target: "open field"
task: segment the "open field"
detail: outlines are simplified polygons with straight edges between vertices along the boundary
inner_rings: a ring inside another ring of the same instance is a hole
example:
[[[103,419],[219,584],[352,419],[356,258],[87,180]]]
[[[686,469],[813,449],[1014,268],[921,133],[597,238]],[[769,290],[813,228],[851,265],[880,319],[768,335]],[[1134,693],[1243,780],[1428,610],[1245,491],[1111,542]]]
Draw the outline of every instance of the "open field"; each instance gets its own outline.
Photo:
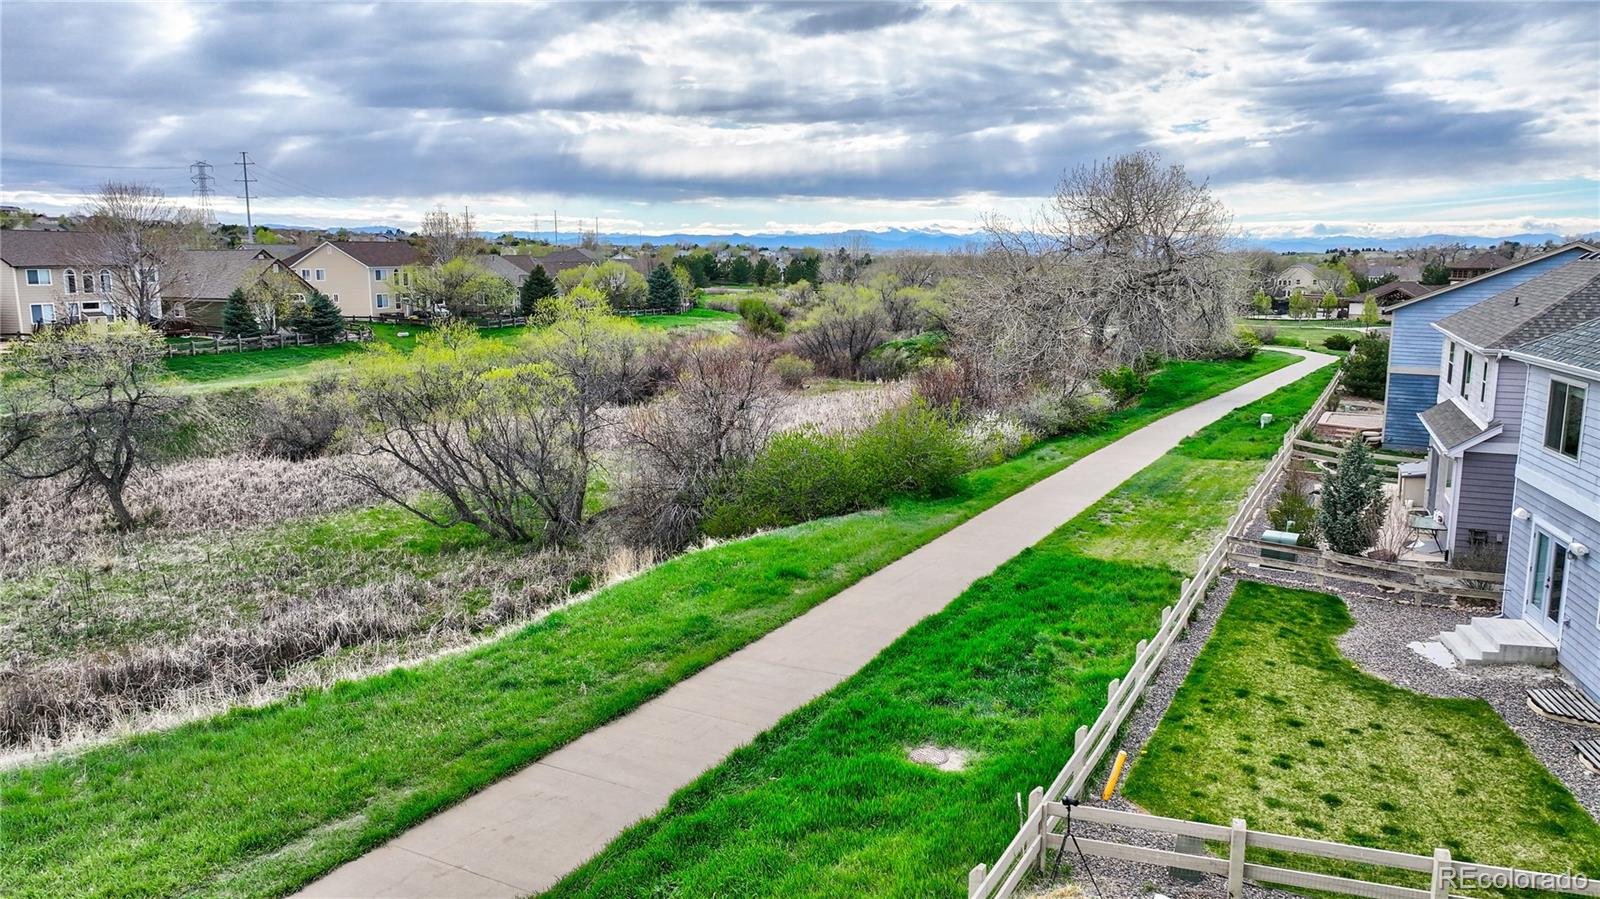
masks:
[[[1162,607],[1176,595],[1188,561],[1207,547],[1271,455],[1225,465],[1170,453],[1035,546],[972,586],[945,610],[921,623],[850,680],[794,714],[674,797],[665,812],[631,830],[551,892],[555,896],[755,895],[789,896],[957,896],[973,860],[992,857],[1016,830],[1013,793],[1050,780],[1071,751],[1072,731],[1098,714],[1108,681],[1126,671],[1138,638],[1154,631]],[[926,743],[971,753],[965,772],[942,772],[909,762],[907,750]],[[1296,384],[1262,401],[1280,409],[1279,441],[1292,416],[1316,398]],[[1220,438],[1247,425],[1226,419],[1203,430],[1202,437]],[[1198,524],[1176,530],[1165,525],[1187,514]],[[1118,540],[1129,524],[1137,524],[1140,540]]]
[[[1365,327],[1359,320],[1319,319],[1296,320],[1292,319],[1265,319],[1251,318],[1242,320],[1244,325],[1258,332],[1270,329],[1277,333],[1273,345],[1301,347],[1326,352],[1322,342],[1331,335],[1340,334],[1353,338],[1360,336]],[[1383,323],[1373,329],[1386,337],[1389,332],[1389,324]]]
[[[1600,828],[1486,702],[1435,698],[1409,692],[1364,673],[1339,653],[1336,640],[1353,622],[1342,601],[1332,595],[1240,582],[1214,633],[1126,781],[1123,794],[1152,813],[1224,824],[1241,816],[1255,829],[1423,854],[1443,845],[1457,859],[1555,872],[1600,870]]]
[[[484,647],[405,670],[299,694],[289,700],[58,758],[0,774],[0,823],[9,837],[0,891],[8,895],[104,894],[133,892],[278,893],[300,884],[639,703],[1002,499],[1168,412],[1220,393],[1293,360],[1266,352],[1247,362],[1177,363],[1158,373],[1141,403],[1116,414],[1097,431],[1047,442],[1012,460],[965,475],[955,496],[929,501],[896,501],[883,510],[817,521],[681,556]],[[1163,571],[1129,577],[1176,583],[1176,575]]]

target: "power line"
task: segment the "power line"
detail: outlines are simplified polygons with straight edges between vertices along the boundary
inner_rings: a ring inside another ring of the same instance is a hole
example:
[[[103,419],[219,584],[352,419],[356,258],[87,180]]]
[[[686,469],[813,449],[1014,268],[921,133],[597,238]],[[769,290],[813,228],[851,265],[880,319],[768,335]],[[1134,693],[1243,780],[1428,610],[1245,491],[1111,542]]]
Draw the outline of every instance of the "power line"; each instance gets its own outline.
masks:
[[[247,152],[240,151],[241,160],[235,164],[243,167],[243,177],[234,181],[244,184],[244,193],[242,197],[245,201],[247,217],[247,227],[253,234],[253,220],[251,214],[251,205],[250,184],[258,180],[249,177],[249,167],[252,163],[248,156]]]
[[[47,160],[28,159],[9,156],[0,156],[0,162],[6,162],[16,164],[38,165],[71,168],[119,170],[159,170],[168,171],[184,169],[184,166],[147,166],[99,164],[70,163]]]

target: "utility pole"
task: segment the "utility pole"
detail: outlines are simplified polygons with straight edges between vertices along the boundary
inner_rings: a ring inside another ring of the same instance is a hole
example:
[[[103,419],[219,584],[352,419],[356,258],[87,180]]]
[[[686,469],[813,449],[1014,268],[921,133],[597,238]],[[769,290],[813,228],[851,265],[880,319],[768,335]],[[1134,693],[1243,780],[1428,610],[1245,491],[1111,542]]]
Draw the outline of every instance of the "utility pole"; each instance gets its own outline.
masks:
[[[554,236],[553,245],[559,245],[559,215],[558,211],[553,211],[554,231]]]
[[[198,198],[201,216],[204,221],[209,224],[215,219],[211,206],[211,200],[215,192],[211,185],[216,180],[211,173],[213,167],[205,161],[197,161],[189,166],[191,173],[191,181],[196,185],[191,194]]]
[[[237,183],[242,183],[244,187],[244,192],[241,198],[245,200],[247,219],[247,228],[253,236],[253,221],[251,213],[251,205],[250,184],[258,180],[249,177],[249,167],[252,163],[245,151],[240,151],[241,160],[234,164],[242,167],[242,178],[233,180]]]

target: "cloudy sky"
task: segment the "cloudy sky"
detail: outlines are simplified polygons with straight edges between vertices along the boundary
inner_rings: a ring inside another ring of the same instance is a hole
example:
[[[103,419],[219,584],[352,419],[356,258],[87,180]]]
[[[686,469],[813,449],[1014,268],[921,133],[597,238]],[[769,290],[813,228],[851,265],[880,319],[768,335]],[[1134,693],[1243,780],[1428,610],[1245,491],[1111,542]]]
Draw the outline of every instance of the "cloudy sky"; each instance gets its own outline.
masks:
[[[550,210],[615,231],[835,230],[856,226],[973,228],[985,211],[1019,216],[1046,196],[1064,168],[1118,152],[1151,147],[1212,183],[1245,230],[1258,235],[1573,232],[1600,229],[1600,4],[1061,4],[1057,5],[832,3],[777,4],[159,3],[4,2],[0,7],[0,201],[55,211],[75,205],[86,187],[110,177],[150,181],[176,197],[190,194],[188,163],[207,159],[219,175],[219,216],[243,220],[232,161],[250,151],[258,222],[413,226],[433,203],[470,204],[484,228],[548,228]]]

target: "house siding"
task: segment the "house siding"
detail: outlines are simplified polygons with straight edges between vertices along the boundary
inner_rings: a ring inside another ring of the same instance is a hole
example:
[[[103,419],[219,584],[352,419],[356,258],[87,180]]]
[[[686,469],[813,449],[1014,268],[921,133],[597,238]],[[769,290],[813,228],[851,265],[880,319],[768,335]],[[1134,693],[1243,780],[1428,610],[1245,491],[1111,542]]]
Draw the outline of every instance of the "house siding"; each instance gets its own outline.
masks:
[[[1552,373],[1537,365],[1527,365],[1514,506],[1529,511],[1529,521],[1511,519],[1503,613],[1510,618],[1522,618],[1531,575],[1530,548],[1536,523],[1591,547],[1588,557],[1568,559],[1559,661],[1590,696],[1600,702],[1600,380],[1558,376],[1565,380],[1588,384],[1582,441],[1577,461],[1543,448],[1543,432]]]
[[[1520,439],[1523,399],[1527,381],[1527,364],[1508,358],[1501,358],[1496,361],[1497,379],[1494,386],[1495,391],[1492,418],[1503,425],[1502,434],[1493,442],[1516,446]]]
[[[1474,529],[1488,532],[1489,549],[1500,552],[1505,550],[1515,490],[1516,456],[1497,453],[1478,453],[1470,451],[1464,454],[1458,477],[1456,518],[1452,542],[1453,555],[1470,549],[1469,532]]]
[[[1512,269],[1499,271],[1477,282],[1430,295],[1394,310],[1390,333],[1391,345],[1389,365],[1390,384],[1385,413],[1385,445],[1400,449],[1421,450],[1427,447],[1427,437],[1416,416],[1433,404],[1438,391],[1439,361],[1443,352],[1444,338],[1431,324],[1445,317],[1575,260],[1585,252],[1580,246]],[[1395,390],[1397,378],[1428,377],[1431,387],[1424,391],[1405,389]]]

